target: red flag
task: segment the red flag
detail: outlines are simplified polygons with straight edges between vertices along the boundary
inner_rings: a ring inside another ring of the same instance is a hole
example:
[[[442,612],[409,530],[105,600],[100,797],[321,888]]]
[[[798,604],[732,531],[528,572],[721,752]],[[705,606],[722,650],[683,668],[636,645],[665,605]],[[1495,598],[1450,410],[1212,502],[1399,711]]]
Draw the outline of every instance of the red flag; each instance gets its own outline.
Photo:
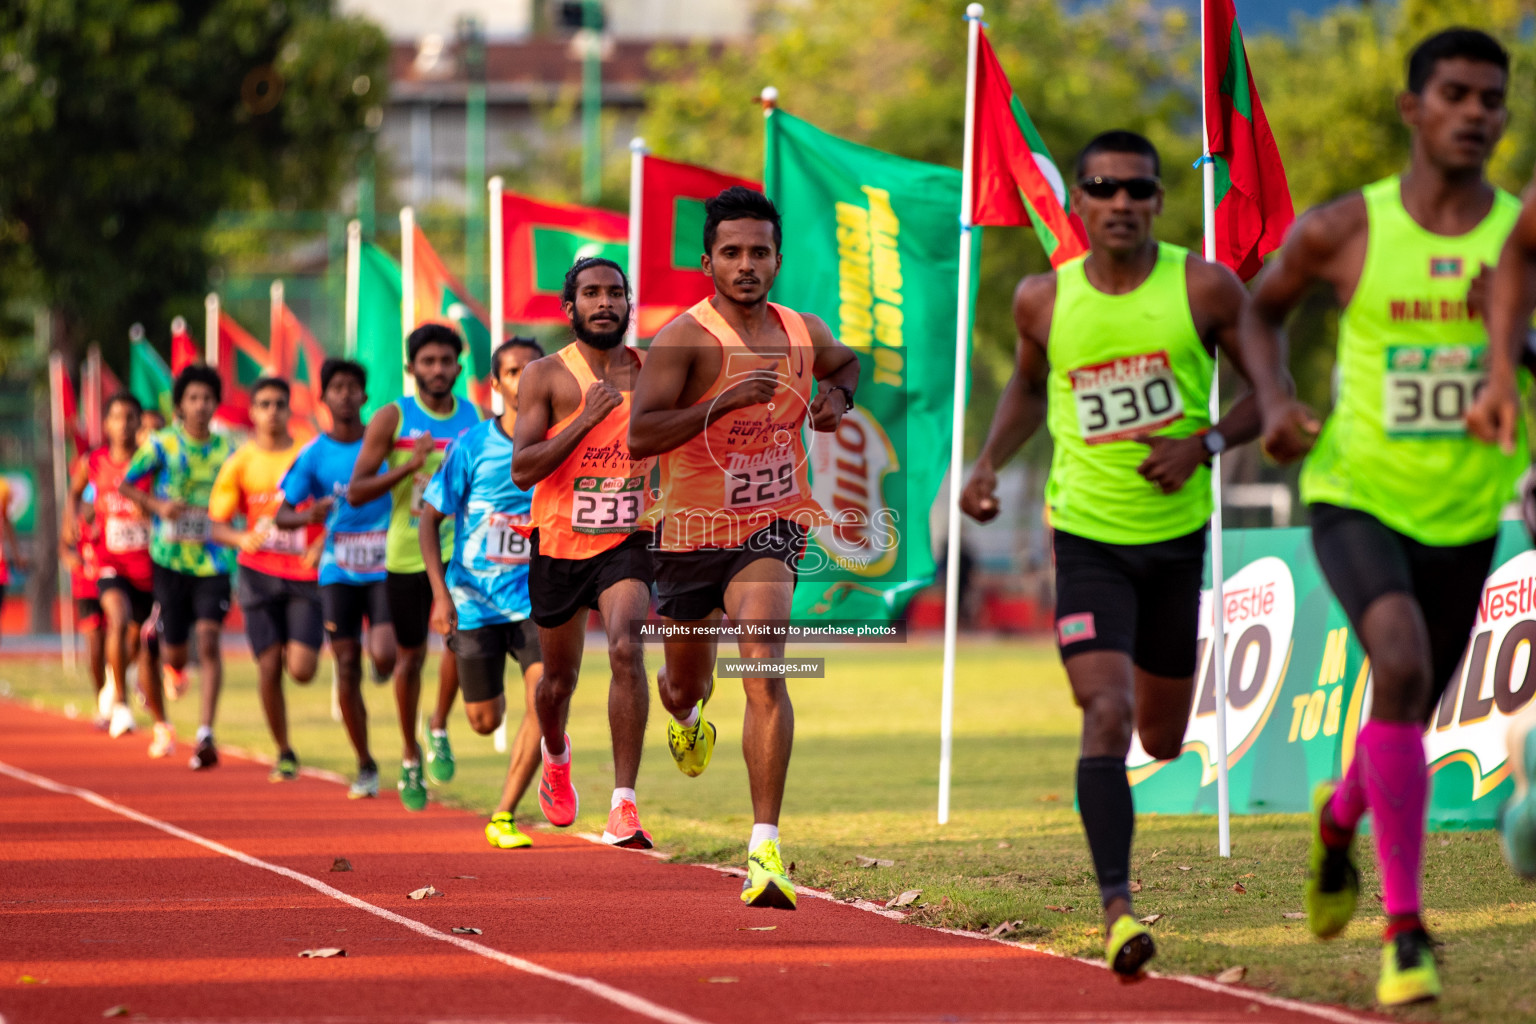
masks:
[[[513,193],[504,193],[500,215],[503,219],[505,317],[508,322],[526,324],[567,322],[559,299],[565,273],[577,259],[589,256],[605,256],[627,266],[628,216],[603,210],[572,205],[544,202]]]
[[[171,346],[171,368],[173,376],[179,374],[186,366],[203,361],[201,352],[187,329],[186,321],[181,317],[176,317],[172,323]]]
[[[73,445],[77,454],[89,451],[91,447],[86,427],[83,421],[75,387],[67,371],[60,372],[60,399],[62,406],[67,441]]]
[[[1063,178],[1021,102],[1015,94],[983,31],[979,33],[979,57],[977,70],[972,189],[973,223],[984,225],[1032,225],[1053,266],[1058,266],[1087,252],[1087,240],[1080,221],[1068,211],[1069,199]]]
[[[1203,47],[1205,121],[1209,151],[1215,164],[1215,217],[1216,257],[1247,281],[1261,268],[1264,256],[1280,246],[1295,214],[1282,162],[1253,81],[1232,0],[1204,0],[1205,37]]]
[[[285,303],[279,303],[275,308],[276,317],[272,326],[271,359],[273,374],[289,381],[291,390],[292,429],[297,436],[313,436],[316,432],[329,430],[331,423],[329,411],[321,401],[320,368],[325,358],[324,350],[307,327]]]
[[[653,337],[664,325],[713,292],[713,283],[701,270],[703,215],[703,202],[727,188],[738,185],[762,192],[762,183],[720,173],[707,168],[648,156],[643,159],[642,179],[639,293],[635,299],[640,308],[639,335]]]
[[[249,388],[257,379],[272,372],[274,368],[271,352],[221,309],[218,315],[217,369],[222,381],[223,400],[216,415],[228,425],[248,429],[251,425],[249,417]]]

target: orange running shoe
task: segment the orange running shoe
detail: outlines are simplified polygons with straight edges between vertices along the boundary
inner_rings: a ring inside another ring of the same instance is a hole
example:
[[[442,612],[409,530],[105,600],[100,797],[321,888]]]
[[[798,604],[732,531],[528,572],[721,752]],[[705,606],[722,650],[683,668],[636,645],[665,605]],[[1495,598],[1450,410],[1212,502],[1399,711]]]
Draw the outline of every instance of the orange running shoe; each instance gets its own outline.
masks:
[[[574,822],[579,812],[579,798],[571,779],[571,764],[569,760],[564,764],[553,764],[546,757],[543,761],[542,775],[538,793],[540,807],[549,823],[558,827],[568,826]],[[568,758],[574,753],[567,735],[565,743]]]
[[[612,809],[602,838],[605,843],[618,847],[636,849],[651,849],[654,845],[651,835],[640,826],[636,804],[632,801],[622,800],[618,806]]]
[[[173,701],[179,701],[186,693],[189,683],[186,672],[167,663],[162,666],[162,671],[166,695]]]

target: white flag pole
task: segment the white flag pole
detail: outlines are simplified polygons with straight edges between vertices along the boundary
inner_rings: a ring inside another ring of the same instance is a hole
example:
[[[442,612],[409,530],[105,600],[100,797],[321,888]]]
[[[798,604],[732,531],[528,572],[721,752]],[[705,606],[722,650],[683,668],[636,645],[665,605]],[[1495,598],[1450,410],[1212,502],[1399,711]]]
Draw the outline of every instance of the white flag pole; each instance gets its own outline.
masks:
[[[63,406],[63,393],[65,378],[63,354],[52,351],[49,355],[50,399],[50,417],[52,430],[53,482],[56,508],[62,530],[62,513],[69,498],[65,416]],[[76,631],[75,612],[70,571],[61,559],[55,559],[60,599],[61,653],[64,670],[72,674],[76,668]],[[38,559],[39,566],[44,565],[50,560],[40,554]]]
[[[360,301],[361,251],[362,233],[360,220],[355,219],[349,222],[347,229],[347,242],[344,325],[344,350],[347,358],[355,359],[357,355]]]
[[[286,345],[286,338],[282,336],[282,314],[285,303],[285,290],[282,280],[276,279],[271,284],[269,290],[269,340],[268,351],[270,364],[263,368],[263,375],[286,376],[292,371],[284,365],[283,349]]]
[[[1212,456],[1211,475],[1213,512],[1210,524],[1212,589],[1211,656],[1215,677],[1217,786],[1219,855],[1231,857],[1230,805],[1227,735],[1227,665],[1225,635],[1221,460],[1220,454]],[[1204,151],[1202,161],[1204,219],[1204,257],[1214,263],[1217,258],[1215,222],[1215,169],[1210,147],[1204,83],[1209,66],[1207,12],[1210,0],[1202,0],[1201,12],[1202,126]],[[1214,367],[1209,402],[1209,413],[1213,424],[1219,419],[1219,365]]]
[[[961,542],[960,495],[962,483],[965,399],[968,370],[972,245],[972,185],[977,66],[983,4],[968,4],[965,16],[968,26],[968,50],[960,220],[959,259],[950,471],[948,502],[948,532],[945,598],[945,622],[941,711],[941,748],[939,769],[938,824],[949,821],[952,765],[955,667],[957,645]]]
[[[219,359],[219,334],[220,300],[217,292],[210,292],[205,298],[205,363],[210,367],[217,368]]]
[[[503,209],[504,182],[502,177],[496,176],[489,179],[488,185],[489,199],[489,250],[491,342],[493,352],[505,339],[505,267]]]
[[[630,141],[631,163],[630,194],[629,199],[628,273],[633,296],[631,319],[626,335],[626,344],[633,347],[637,344],[640,313],[641,279],[640,254],[642,231],[644,159],[648,151],[643,138],[635,137]]]
[[[412,207],[406,206],[400,210],[402,283],[401,294],[401,351],[402,367],[409,364],[407,340],[414,327],[415,304],[414,285],[414,212]],[[415,380],[409,371],[402,373],[403,381],[402,393],[407,396],[415,396]]]

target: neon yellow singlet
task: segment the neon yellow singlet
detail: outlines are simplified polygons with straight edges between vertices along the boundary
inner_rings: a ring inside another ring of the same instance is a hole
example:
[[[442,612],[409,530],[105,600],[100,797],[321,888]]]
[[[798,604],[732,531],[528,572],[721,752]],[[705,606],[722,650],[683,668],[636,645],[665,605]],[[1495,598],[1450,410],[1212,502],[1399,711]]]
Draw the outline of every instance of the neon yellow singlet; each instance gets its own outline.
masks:
[[[1215,362],[1197,334],[1188,300],[1185,269],[1188,249],[1160,242],[1157,261],[1147,279],[1131,293],[1111,296],[1096,289],[1086,277],[1084,256],[1058,268],[1056,297],[1048,343],[1048,425],[1055,447],[1045,496],[1052,527],[1100,542],[1122,545],[1156,543],[1200,530],[1213,512],[1208,468],[1200,467],[1178,492],[1168,496],[1136,471],[1150,449],[1126,438],[1146,432],[1181,439],[1209,427],[1208,399]]]
[[[1489,214],[1471,232],[1458,236],[1436,235],[1417,224],[1402,206],[1399,177],[1393,176],[1362,189],[1369,219],[1367,251],[1358,287],[1340,318],[1338,346],[1339,390],[1336,404],[1301,475],[1301,496],[1306,503],[1324,503],[1365,511],[1395,530],[1428,545],[1451,546],[1475,542],[1495,534],[1502,505],[1514,497],[1514,485],[1528,458],[1523,420],[1514,457],[1469,436],[1464,422],[1474,394],[1486,376],[1488,338],[1483,322],[1468,315],[1466,299],[1469,285],[1484,263],[1493,266],[1519,214],[1519,200],[1499,189]]]

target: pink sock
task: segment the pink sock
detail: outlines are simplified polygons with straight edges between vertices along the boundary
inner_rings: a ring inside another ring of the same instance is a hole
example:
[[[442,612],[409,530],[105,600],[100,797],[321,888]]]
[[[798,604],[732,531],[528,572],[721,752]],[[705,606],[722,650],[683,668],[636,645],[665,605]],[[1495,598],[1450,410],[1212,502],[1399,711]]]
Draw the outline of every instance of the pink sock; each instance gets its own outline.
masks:
[[[1383,885],[1384,909],[1388,915],[1413,914],[1420,910],[1419,883],[1428,789],[1428,775],[1419,725],[1371,720],[1358,734],[1354,761],[1334,797],[1330,809],[1338,825],[1353,828],[1367,804],[1371,813]]]

